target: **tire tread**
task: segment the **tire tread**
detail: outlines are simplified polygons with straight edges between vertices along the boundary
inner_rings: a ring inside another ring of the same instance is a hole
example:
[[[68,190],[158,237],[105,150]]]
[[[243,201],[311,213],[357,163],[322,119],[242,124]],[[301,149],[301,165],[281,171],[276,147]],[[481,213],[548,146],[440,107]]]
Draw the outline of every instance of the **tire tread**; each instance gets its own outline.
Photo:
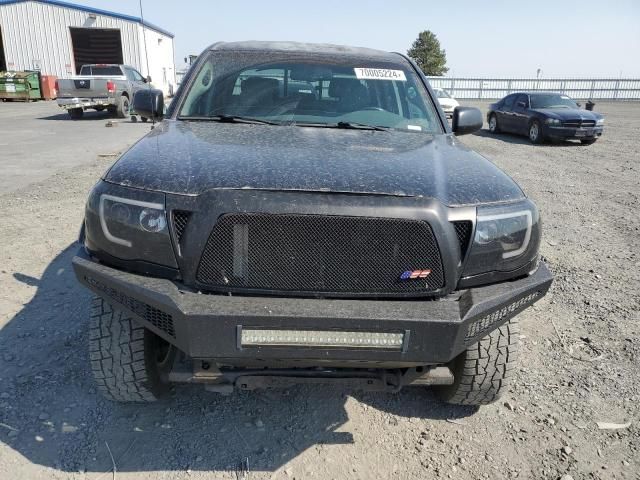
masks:
[[[487,405],[497,400],[509,385],[515,370],[517,355],[517,344],[519,332],[518,320],[513,317],[510,321],[490,333],[475,344],[467,348],[454,363],[454,374],[455,380],[453,385],[437,389],[440,398],[449,403],[461,405]]]
[[[150,381],[145,362],[144,328],[123,311],[114,308],[107,302],[98,296],[92,300],[89,335],[89,352],[91,369],[97,386],[102,395],[111,400],[121,402],[151,402],[158,399],[149,387]]]

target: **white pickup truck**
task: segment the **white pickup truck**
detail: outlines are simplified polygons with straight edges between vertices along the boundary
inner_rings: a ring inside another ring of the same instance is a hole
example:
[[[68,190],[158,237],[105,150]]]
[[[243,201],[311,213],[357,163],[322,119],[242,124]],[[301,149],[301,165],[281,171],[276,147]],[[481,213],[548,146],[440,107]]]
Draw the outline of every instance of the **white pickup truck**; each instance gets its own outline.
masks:
[[[67,110],[72,119],[80,119],[86,109],[93,109],[99,111],[107,110],[112,114],[124,119],[130,115],[130,104],[136,91],[142,88],[148,88],[150,77],[144,78],[137,70],[130,66],[113,64],[91,64],[81,66],[80,75],[66,79],[58,79],[57,84],[58,93],[57,102],[60,107]],[[144,122],[147,118],[141,118]]]

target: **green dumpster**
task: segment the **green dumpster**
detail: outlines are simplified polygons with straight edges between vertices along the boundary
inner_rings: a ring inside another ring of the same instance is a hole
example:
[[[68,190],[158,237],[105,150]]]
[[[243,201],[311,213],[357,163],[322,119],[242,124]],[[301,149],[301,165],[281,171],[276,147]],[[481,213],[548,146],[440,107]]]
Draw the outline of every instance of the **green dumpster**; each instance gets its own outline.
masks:
[[[7,72],[0,72],[0,99],[7,100],[7,99],[28,101],[41,99],[41,94],[39,76],[39,72],[34,71],[16,72],[9,71]]]

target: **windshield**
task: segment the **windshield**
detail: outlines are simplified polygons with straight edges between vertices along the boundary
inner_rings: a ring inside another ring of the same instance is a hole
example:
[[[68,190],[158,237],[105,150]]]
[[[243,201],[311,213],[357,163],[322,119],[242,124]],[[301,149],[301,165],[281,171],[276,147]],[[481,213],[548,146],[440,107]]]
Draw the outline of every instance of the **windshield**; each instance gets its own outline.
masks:
[[[438,98],[451,98],[449,94],[445,91],[441,89],[435,89],[435,92]]]
[[[578,108],[577,104],[569,97],[565,95],[555,94],[530,95],[531,108],[535,109],[548,108],[571,108],[573,109]]]
[[[370,61],[359,59],[276,52],[236,52],[232,55],[224,52],[212,52],[195,77],[179,110],[179,120],[212,120],[235,117],[258,120],[264,123],[317,126],[356,126],[442,134],[442,127],[424,86],[408,64]]]

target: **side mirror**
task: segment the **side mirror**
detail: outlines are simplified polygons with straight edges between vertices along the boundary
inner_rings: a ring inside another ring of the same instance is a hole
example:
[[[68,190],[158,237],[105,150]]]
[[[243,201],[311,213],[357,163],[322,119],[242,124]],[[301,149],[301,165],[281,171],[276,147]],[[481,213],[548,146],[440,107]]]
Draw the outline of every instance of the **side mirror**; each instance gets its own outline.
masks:
[[[148,75],[145,80],[145,83],[150,83],[152,82],[151,77],[152,76]]]
[[[139,116],[157,120],[162,119],[164,112],[164,102],[162,90],[156,89],[145,89],[147,88],[136,91],[133,100],[133,109]]]
[[[481,129],[483,124],[483,119],[481,111],[477,108],[473,107],[456,107],[453,112],[452,125],[453,134],[462,135],[472,133]]]

